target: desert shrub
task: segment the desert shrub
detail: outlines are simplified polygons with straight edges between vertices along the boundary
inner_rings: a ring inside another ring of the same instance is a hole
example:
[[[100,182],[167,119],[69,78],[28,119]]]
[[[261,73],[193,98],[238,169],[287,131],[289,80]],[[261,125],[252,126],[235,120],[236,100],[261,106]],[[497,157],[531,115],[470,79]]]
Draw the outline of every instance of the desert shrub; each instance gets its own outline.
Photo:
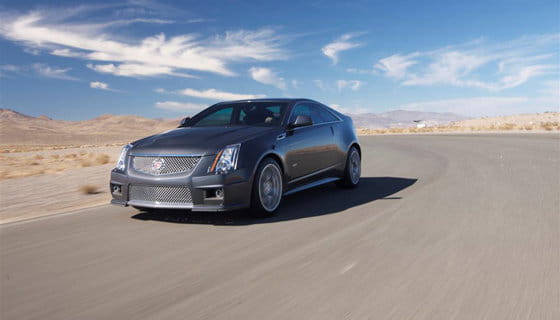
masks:
[[[516,125],[511,123],[507,123],[499,126],[499,130],[512,130],[516,128]]]
[[[93,164],[90,160],[86,159],[82,159],[81,161],[80,159],[80,166],[83,167],[89,167],[93,165]]]
[[[402,133],[406,130],[404,128],[400,128],[394,127],[393,128],[389,128],[388,131],[390,133]]]
[[[95,163],[101,165],[109,163],[110,159],[110,156],[106,154],[99,154],[95,159]]]
[[[99,189],[97,186],[89,184],[85,185],[84,185],[79,188],[79,191],[83,194],[89,195],[96,194],[100,193]]]
[[[547,131],[552,131],[555,127],[556,129],[560,128],[560,123],[558,122],[552,122],[548,121],[550,122],[541,122],[540,126]]]

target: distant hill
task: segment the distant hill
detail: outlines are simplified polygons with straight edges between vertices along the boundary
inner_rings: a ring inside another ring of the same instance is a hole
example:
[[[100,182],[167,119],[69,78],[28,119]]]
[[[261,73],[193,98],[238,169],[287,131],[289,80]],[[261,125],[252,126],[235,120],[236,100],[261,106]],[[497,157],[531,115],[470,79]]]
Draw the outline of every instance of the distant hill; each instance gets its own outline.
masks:
[[[178,126],[180,119],[158,120],[138,116],[124,115],[103,115],[99,117],[82,121],[72,121],[54,120],[44,116],[34,117],[9,109],[0,109],[0,144],[8,145],[13,144],[91,144],[124,143],[149,135],[171,129]]]
[[[397,110],[381,113],[350,114],[357,128],[378,129],[397,127],[412,127],[417,125],[414,121],[420,121],[428,126],[445,125],[450,123],[467,119],[469,118],[451,113],[422,112],[420,111]]]
[[[0,144],[6,145],[25,144],[56,144],[65,145],[69,144],[92,145],[115,143],[126,143],[153,134],[161,132],[177,127],[181,119],[152,119],[140,116],[126,115],[116,115],[106,114],[92,119],[81,121],[66,121],[52,119],[46,116],[33,117],[10,109],[0,109]],[[417,124],[413,121],[420,120],[428,126],[444,125],[467,119],[466,117],[450,113],[442,113],[398,110],[380,113],[350,114],[357,128],[372,129],[380,129],[396,127],[413,127]]]

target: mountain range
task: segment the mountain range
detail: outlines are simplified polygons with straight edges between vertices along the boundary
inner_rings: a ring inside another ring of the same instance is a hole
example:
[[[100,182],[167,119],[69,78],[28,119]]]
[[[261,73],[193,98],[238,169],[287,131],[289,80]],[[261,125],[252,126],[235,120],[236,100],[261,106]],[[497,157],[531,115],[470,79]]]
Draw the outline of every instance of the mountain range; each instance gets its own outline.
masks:
[[[10,109],[0,109],[0,144],[6,145],[25,144],[89,144],[94,145],[112,143],[125,143],[149,135],[168,130],[178,126],[181,118],[169,119],[152,119],[139,116],[127,115],[115,115],[107,114],[92,119],[80,121],[68,121],[52,119],[46,116],[33,117]],[[440,113],[397,110],[381,113],[350,114],[357,128],[368,128],[373,129],[395,127],[411,127],[416,125],[415,121],[421,121],[429,126],[447,124],[451,122],[462,120],[467,118],[451,113]]]

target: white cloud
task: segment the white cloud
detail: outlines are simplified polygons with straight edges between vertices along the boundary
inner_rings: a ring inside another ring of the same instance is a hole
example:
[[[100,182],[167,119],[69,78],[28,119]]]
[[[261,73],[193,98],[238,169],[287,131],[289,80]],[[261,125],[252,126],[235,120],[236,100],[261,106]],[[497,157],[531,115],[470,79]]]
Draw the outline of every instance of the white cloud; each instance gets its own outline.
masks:
[[[449,112],[462,115],[478,117],[485,116],[495,116],[520,113],[525,112],[530,99],[526,97],[518,96],[513,97],[480,97],[440,100],[414,102],[394,107],[399,109],[419,111],[436,112]]]
[[[280,89],[285,90],[286,88],[286,84],[284,79],[271,70],[267,68],[259,67],[253,67],[249,69],[250,76],[256,81],[264,84],[276,86]]]
[[[81,52],[73,51],[66,48],[62,48],[64,49],[55,49],[50,52],[53,55],[65,57],[82,58],[87,58],[87,56],[85,53]]]
[[[358,80],[338,80],[337,83],[338,90],[341,90],[348,87],[349,88],[353,91],[356,91],[360,89],[363,84],[363,82]]]
[[[498,91],[516,87],[525,83],[531,79],[547,74],[558,73],[558,54],[557,45],[560,40],[560,34],[549,34],[518,38],[511,41],[493,44],[486,41],[479,40],[455,46],[450,46],[430,51],[416,52],[406,55],[395,54],[379,60],[374,67],[388,77],[398,81],[405,86],[453,85],[451,86],[480,88],[492,91]]]
[[[560,80],[557,79],[553,80],[547,80],[542,83],[542,89],[538,90],[540,96],[536,97],[536,101],[541,105],[548,108],[548,110],[554,110],[560,113]]]
[[[169,110],[167,111],[186,112],[195,113],[207,107],[206,105],[184,102],[169,101],[166,101],[162,102],[156,102],[155,107],[160,109]]]
[[[93,81],[95,82],[90,82],[90,88],[105,90],[110,90],[109,85],[106,83],[101,82],[97,81]]]
[[[468,81],[464,81],[465,86],[478,87],[490,90],[495,91],[511,88],[518,86],[526,82],[531,78],[550,73],[557,68],[557,66],[551,65],[532,65],[530,66],[525,66],[517,68],[514,70],[509,71],[509,74],[502,77],[502,78],[495,82]]]
[[[362,46],[362,43],[353,42],[349,41],[362,33],[349,33],[343,35],[334,41],[328,44],[322,48],[322,53],[328,57],[332,60],[333,64],[337,64],[339,60],[339,54],[340,52],[348,50]]]
[[[465,76],[489,62],[489,57],[461,51],[455,50],[451,51],[446,51],[435,54],[433,61],[428,66],[426,71],[420,75],[414,74],[409,75],[407,79],[403,83],[403,85],[422,85],[445,84],[464,86],[461,79]]]
[[[83,22],[82,16],[77,17],[78,13],[83,15],[94,9],[68,10],[64,12],[44,11],[36,11],[21,15],[14,14],[4,15],[0,21],[0,35],[10,40],[16,41],[28,48],[46,49],[55,55],[98,61],[121,63],[110,68],[113,74],[125,76],[151,76],[159,74],[179,76],[184,75],[176,70],[192,70],[227,75],[235,75],[228,67],[229,62],[250,61],[268,61],[284,59],[288,56],[282,47],[284,39],[273,30],[268,28],[227,32],[222,36],[215,36],[204,39],[194,34],[186,34],[169,37],[162,33],[142,39],[127,39],[121,35],[113,34],[115,23],[110,21],[93,24]],[[156,21],[133,19],[130,23],[140,22],[167,23],[164,21]],[[107,68],[111,65],[102,65]]]
[[[387,77],[397,79],[401,79],[405,77],[407,73],[407,69],[413,65],[417,62],[411,59],[417,54],[412,54],[404,56],[396,54],[382,59],[373,67],[383,72]]]
[[[189,88],[178,91],[180,94],[194,97],[215,100],[238,100],[251,99],[264,98],[266,95],[258,94],[242,94],[219,91],[215,89],[209,89],[201,91]]]
[[[304,82],[294,79],[292,81],[291,79],[291,84],[294,89],[299,89],[299,88],[303,83]]]
[[[27,47],[29,48],[24,48],[24,52],[28,53],[28,54],[36,56],[40,55],[41,51],[35,48]]]
[[[359,108],[361,107],[355,108],[343,107],[338,104],[331,104],[330,107],[337,111],[342,113],[345,114],[361,114],[370,112],[371,111],[365,108]]]
[[[36,63],[31,66],[34,71],[36,72],[40,75],[45,77],[66,80],[78,80],[78,79],[72,76],[68,75],[68,72],[72,69],[70,68],[61,68],[51,67],[47,65],[38,63]]]
[[[144,64],[124,64],[116,65],[112,64],[98,65],[88,64],[87,67],[95,71],[102,73],[112,74],[117,76],[136,77],[141,77],[160,76],[164,75],[186,77],[194,77],[188,74],[175,72],[173,68],[165,66],[152,65]]]
[[[560,82],[559,78],[554,80],[549,80],[545,81],[542,83],[543,89],[539,90],[539,93],[546,95],[557,97],[560,101]]]
[[[17,66],[18,65],[7,64],[5,65],[0,65],[0,71],[18,72],[21,70],[21,67]]]
[[[361,74],[369,74],[376,75],[380,74],[380,71],[376,69],[365,69],[351,68],[347,68],[346,71],[350,73]]]
[[[319,79],[317,79],[313,80],[313,81],[316,87],[322,90],[325,90],[326,88],[326,86],[323,81]]]
[[[190,19],[185,22],[191,24],[195,23],[199,23],[210,22],[214,21],[214,19],[196,18],[192,19]]]
[[[19,66],[8,64],[4,64],[6,65],[0,65],[0,77],[5,77],[8,75],[6,74],[16,73],[16,74],[21,72],[21,67]]]

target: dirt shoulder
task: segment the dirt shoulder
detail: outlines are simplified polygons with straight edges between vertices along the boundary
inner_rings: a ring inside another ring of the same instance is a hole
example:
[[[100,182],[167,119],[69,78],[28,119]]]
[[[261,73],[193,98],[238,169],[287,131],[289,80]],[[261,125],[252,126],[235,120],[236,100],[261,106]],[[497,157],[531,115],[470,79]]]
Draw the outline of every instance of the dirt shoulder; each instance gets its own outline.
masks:
[[[111,172],[121,147],[89,147],[87,148],[73,148],[13,153],[3,153],[0,168],[0,172],[4,172],[0,184],[0,224],[65,212],[110,202],[108,182]]]

